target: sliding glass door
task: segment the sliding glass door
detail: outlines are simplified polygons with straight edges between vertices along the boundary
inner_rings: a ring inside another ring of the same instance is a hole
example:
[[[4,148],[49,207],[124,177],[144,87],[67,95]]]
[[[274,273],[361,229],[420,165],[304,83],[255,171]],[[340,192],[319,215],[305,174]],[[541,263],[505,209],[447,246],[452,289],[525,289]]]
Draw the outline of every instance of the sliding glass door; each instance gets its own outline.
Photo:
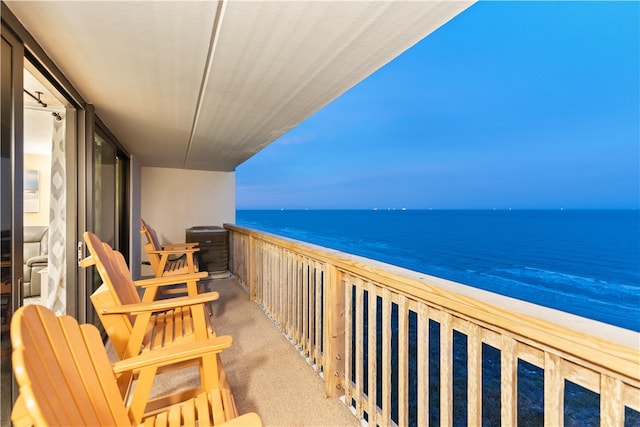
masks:
[[[127,156],[107,133],[96,127],[93,136],[91,170],[92,168],[92,203],[91,214],[89,223],[94,225],[89,229],[103,241],[122,253],[127,260],[129,253],[128,190],[128,170],[129,164]],[[96,271],[92,268],[93,272],[90,281],[90,293],[96,290],[102,283]],[[88,321],[101,327],[95,313],[91,309]]]
[[[1,136],[0,159],[1,238],[0,333],[1,392],[0,413],[2,425],[10,425],[10,412],[16,393],[13,380],[11,360],[11,347],[9,333],[9,326],[13,312],[21,303],[19,290],[22,284],[22,196],[23,190],[22,169],[22,77],[23,45],[2,24],[0,73],[1,81]]]

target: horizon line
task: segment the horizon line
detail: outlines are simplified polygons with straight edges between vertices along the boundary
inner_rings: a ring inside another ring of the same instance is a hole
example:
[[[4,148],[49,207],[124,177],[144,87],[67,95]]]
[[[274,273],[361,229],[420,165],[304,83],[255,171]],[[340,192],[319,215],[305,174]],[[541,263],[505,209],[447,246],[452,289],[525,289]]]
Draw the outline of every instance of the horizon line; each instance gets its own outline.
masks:
[[[364,211],[423,211],[464,210],[487,211],[572,211],[583,211],[587,210],[592,211],[638,211],[640,207],[628,207],[582,208],[531,208],[527,207],[517,208],[451,208],[447,207],[437,208],[354,208],[338,208],[334,207],[320,208],[284,208],[246,207],[240,208],[236,207],[235,211],[250,210],[275,211],[333,211],[337,210]]]

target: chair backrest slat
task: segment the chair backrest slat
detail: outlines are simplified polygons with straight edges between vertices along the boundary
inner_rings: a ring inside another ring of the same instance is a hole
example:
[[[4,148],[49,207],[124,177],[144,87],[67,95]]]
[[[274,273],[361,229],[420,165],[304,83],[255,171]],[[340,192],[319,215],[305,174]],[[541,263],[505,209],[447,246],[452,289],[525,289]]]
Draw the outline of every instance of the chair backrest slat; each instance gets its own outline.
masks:
[[[114,297],[123,305],[140,303],[140,297],[136,291],[135,285],[128,269],[126,273],[120,268],[113,249],[107,243],[103,244],[97,236],[90,232],[85,232],[84,236],[86,244],[95,260],[97,269],[103,281],[108,284],[110,290],[115,293]]]
[[[162,248],[161,247],[157,233],[154,229],[147,225],[147,228],[151,238],[151,242],[153,245],[154,250],[159,250]]]
[[[35,425],[125,425],[130,423],[98,330],[92,325],[79,326],[76,320],[68,316],[56,317],[54,313],[41,306],[29,305],[19,309],[13,316],[11,328],[11,337],[14,350],[14,368],[20,388],[20,392],[34,409],[30,411]]]
[[[158,238],[157,233],[151,226],[142,219],[140,219],[142,229],[141,230],[141,234],[145,234],[146,239],[151,246],[152,250],[160,250],[161,246]]]
[[[150,226],[141,218],[141,234],[145,235],[147,242],[144,247],[146,253],[150,264],[154,272],[162,271],[163,267],[161,265],[161,256],[157,253],[153,251],[161,251],[161,247],[156,231]]]

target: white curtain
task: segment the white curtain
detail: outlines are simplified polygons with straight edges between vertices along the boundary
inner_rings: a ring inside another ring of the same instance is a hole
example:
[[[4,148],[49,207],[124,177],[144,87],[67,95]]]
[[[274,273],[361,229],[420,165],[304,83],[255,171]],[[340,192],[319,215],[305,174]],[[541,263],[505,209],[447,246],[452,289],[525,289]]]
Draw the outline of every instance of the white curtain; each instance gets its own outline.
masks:
[[[65,249],[66,245],[66,195],[65,162],[65,120],[59,115],[54,115],[53,122],[52,154],[51,161],[50,215],[49,220],[48,284],[42,284],[48,288],[46,305],[59,315],[66,313],[66,279],[65,275],[66,265]]]

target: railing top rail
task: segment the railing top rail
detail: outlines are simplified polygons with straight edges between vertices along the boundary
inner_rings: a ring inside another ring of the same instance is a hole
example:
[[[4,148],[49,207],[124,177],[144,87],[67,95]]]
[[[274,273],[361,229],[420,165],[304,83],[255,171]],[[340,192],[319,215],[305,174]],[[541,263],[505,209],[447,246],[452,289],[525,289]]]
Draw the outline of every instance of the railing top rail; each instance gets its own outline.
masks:
[[[417,300],[440,307],[499,331],[512,334],[537,343],[541,346],[588,361],[609,371],[640,383],[640,333],[490,292],[469,286],[324,247],[231,224],[224,224],[226,228],[285,248],[336,267],[340,271],[355,275],[387,287]]]

